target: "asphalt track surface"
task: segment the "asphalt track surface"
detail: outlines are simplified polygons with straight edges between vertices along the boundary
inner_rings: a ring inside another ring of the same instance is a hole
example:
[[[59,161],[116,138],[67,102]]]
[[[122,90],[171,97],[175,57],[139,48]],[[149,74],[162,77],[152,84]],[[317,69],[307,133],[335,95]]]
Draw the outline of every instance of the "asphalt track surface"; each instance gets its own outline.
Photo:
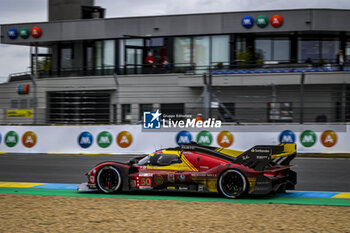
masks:
[[[17,182],[63,183],[70,184],[78,184],[87,181],[84,174],[92,168],[95,164],[105,161],[115,161],[126,162],[135,156],[127,155],[55,155],[51,154],[47,155],[27,154],[0,154],[0,181]],[[297,165],[294,169],[298,175],[298,183],[295,190],[312,191],[325,191],[350,192],[350,159],[346,158],[297,158],[292,161],[292,165]]]

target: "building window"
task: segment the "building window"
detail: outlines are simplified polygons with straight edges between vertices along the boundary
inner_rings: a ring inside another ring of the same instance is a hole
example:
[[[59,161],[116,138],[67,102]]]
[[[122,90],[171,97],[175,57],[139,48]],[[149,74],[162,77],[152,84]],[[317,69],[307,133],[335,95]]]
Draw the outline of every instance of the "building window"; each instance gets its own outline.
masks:
[[[323,40],[321,43],[322,48],[321,52],[321,56],[320,59],[322,59],[326,62],[328,62],[332,63],[337,61],[337,55],[339,51],[340,47],[340,42],[335,40]]]
[[[229,65],[229,59],[230,45],[229,41],[230,37],[227,35],[223,35],[221,36],[200,36],[191,38],[187,37],[179,37],[175,38],[174,43],[174,58],[175,66],[179,67],[184,66],[189,66],[194,65],[197,73],[202,71],[203,73],[208,69],[209,65],[217,66],[218,64],[223,65]]]
[[[145,46],[148,47],[163,47],[164,45],[164,38],[150,38],[145,41]]]
[[[131,104],[122,104],[121,108],[122,106],[121,112],[122,114],[121,119],[122,123],[130,123],[131,121]]]
[[[240,36],[236,37],[236,41],[235,46],[236,51],[235,51],[236,53],[246,51],[247,47],[247,39],[244,37],[238,37]]]
[[[60,53],[60,65],[62,69],[71,69],[73,66],[73,44],[71,43],[63,43],[65,44],[61,44]]]
[[[191,39],[187,37],[176,37],[174,41],[174,60],[175,66],[189,66],[191,62]]]
[[[272,61],[272,40],[268,39],[257,39],[255,42],[255,53],[260,55],[259,57],[264,60],[270,61],[271,59]]]
[[[273,55],[272,59],[277,61],[288,62],[290,61],[290,51],[291,45],[290,40],[286,39],[276,39],[274,40],[273,41]]]
[[[95,65],[96,69],[102,69],[102,41],[96,41],[95,44]]]
[[[143,113],[145,112],[149,112],[153,111],[153,104],[140,104],[139,107],[139,120],[141,121],[143,118]]]
[[[313,39],[301,38],[298,42],[298,61],[301,63],[308,63],[312,62],[315,63],[334,62],[336,61],[336,57],[338,53],[340,47],[340,43],[338,40],[326,39],[321,40]]]
[[[208,36],[202,36],[198,37],[194,37],[193,40],[193,62],[197,70],[203,70],[205,73],[205,71],[209,65],[210,55],[210,37]]]
[[[229,61],[230,59],[229,55],[230,47],[230,42],[229,44],[230,37],[227,35],[223,35],[225,36],[212,36],[211,39],[211,64],[217,66],[222,63],[222,65],[229,65]]]
[[[130,46],[143,46],[143,39],[126,39],[125,41],[125,45]]]
[[[106,40],[104,41],[103,54],[103,65],[104,69],[113,69],[115,64],[115,41],[113,40]]]
[[[93,56],[94,52],[93,43],[89,42],[87,42],[85,46],[85,62],[86,70],[93,70],[94,66],[94,61]]]
[[[290,60],[290,40],[286,39],[269,39],[265,38],[259,39],[259,38],[255,40],[255,49],[256,57],[260,58],[264,61],[274,61],[289,62]]]

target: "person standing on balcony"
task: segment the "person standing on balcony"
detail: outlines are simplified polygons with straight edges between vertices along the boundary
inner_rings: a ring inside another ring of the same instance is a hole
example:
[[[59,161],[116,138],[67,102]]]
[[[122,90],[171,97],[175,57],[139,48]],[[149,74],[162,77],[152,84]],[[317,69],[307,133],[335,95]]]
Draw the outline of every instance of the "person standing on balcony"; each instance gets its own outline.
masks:
[[[144,71],[146,73],[154,73],[156,66],[156,61],[154,55],[153,57],[153,52],[149,51],[147,56],[144,61],[146,65],[145,64]]]
[[[341,71],[343,71],[345,61],[343,53],[343,50],[339,50],[337,57],[337,62],[339,66]]]
[[[156,62],[155,57],[154,57],[152,52],[148,52],[148,55],[145,60],[145,64],[153,67],[154,69],[156,66]]]

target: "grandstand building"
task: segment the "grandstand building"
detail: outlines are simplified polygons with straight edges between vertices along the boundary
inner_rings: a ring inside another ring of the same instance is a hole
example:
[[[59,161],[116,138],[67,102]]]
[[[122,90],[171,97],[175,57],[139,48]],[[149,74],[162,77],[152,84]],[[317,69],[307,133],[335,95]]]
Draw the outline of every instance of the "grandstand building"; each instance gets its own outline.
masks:
[[[1,25],[1,43],[22,46],[31,46],[31,71],[11,74],[8,82],[0,85],[0,123],[9,124],[89,124],[138,123],[142,118],[142,112],[159,109],[163,114],[187,114],[196,115],[201,112],[205,118],[212,117],[228,122],[252,123],[279,122],[303,123],[308,122],[350,122],[350,70],[347,65],[350,60],[350,25],[347,21],[350,16],[350,10],[330,9],[306,9],[217,13],[114,18],[104,18],[105,9],[95,6],[93,0],[49,0],[49,22],[25,23]],[[27,117],[19,115],[25,110],[30,113]],[[148,57],[152,57],[154,63],[149,63]]]

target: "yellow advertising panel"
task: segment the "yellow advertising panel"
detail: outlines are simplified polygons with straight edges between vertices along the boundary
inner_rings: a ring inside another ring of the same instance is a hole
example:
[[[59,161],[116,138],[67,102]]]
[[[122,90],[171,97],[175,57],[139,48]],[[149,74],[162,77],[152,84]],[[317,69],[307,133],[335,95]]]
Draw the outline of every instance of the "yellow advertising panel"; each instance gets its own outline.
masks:
[[[7,110],[7,118],[33,118],[33,110],[31,109],[27,110]]]

